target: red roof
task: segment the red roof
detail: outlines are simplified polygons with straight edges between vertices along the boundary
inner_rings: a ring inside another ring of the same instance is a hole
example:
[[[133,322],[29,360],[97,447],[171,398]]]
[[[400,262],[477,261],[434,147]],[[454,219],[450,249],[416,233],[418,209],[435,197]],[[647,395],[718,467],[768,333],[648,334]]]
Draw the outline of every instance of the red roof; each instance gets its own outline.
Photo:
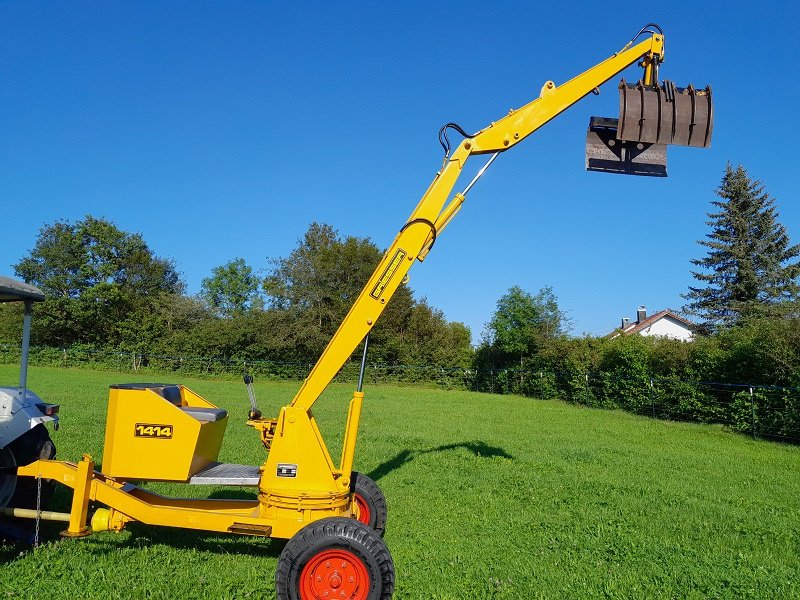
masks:
[[[614,337],[617,335],[629,335],[638,333],[654,324],[658,321],[666,317],[671,318],[686,326],[688,329],[693,330],[695,325],[690,321],[667,309],[655,313],[640,322],[634,322],[627,326],[624,330],[620,328],[610,333],[607,337]]]

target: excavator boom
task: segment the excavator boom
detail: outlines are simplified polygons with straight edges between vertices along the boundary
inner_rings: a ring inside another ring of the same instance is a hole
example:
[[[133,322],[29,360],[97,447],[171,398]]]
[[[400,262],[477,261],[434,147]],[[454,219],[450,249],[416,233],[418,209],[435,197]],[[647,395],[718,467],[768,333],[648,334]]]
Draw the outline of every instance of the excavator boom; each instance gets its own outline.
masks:
[[[358,345],[374,326],[385,307],[416,259],[423,260],[444,228],[457,213],[474,181],[462,193],[458,193],[445,205],[470,156],[484,154],[494,154],[487,165],[499,154],[509,149],[616,75],[639,60],[644,70],[643,86],[649,91],[657,84],[656,73],[664,55],[664,36],[658,29],[636,45],[630,43],[622,50],[561,85],[548,80],[542,87],[539,97],[471,136],[467,136],[451,153],[447,150],[444,164],[387,251],[309,375],[292,401],[292,406],[309,410]],[[633,112],[626,112],[623,121],[628,124]],[[682,110],[686,106],[682,103],[675,106]],[[442,131],[449,127],[461,130],[449,123]],[[710,115],[710,92],[708,111]]]

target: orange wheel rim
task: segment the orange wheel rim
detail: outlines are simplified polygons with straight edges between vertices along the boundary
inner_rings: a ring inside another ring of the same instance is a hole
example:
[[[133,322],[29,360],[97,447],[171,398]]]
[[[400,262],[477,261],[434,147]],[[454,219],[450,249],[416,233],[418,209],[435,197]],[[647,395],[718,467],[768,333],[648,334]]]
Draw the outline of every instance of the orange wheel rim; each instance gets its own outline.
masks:
[[[359,515],[357,520],[367,525],[371,525],[371,514],[370,509],[364,497],[359,494],[354,494],[354,501],[358,507]]]
[[[300,578],[300,594],[301,600],[366,600],[369,592],[369,577],[366,566],[363,561],[349,551],[339,549],[322,551],[314,556],[302,570]]]

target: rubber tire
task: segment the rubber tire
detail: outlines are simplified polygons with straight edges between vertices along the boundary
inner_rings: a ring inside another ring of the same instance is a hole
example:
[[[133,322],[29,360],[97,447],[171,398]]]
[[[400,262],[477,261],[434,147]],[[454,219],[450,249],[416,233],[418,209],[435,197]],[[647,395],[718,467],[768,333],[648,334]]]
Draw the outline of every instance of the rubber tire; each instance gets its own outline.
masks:
[[[386,500],[382,491],[375,481],[366,475],[353,471],[351,477],[351,493],[360,497],[361,501],[365,503],[369,510],[369,521],[367,524],[377,533],[383,538],[387,524],[388,510]]]
[[[44,424],[39,424],[0,451],[10,453],[17,466],[23,466],[41,459],[54,459],[57,451]],[[34,477],[18,477],[16,481],[15,489],[5,507],[36,509],[38,483]],[[53,482],[46,480],[42,483],[41,507],[44,508],[51,496],[54,486]]]
[[[279,559],[275,577],[276,595],[278,600],[313,600],[301,595],[301,585],[300,576],[304,568],[317,555],[324,552],[338,549],[350,552],[362,562],[368,574],[370,587],[366,600],[390,600],[394,591],[395,576],[393,562],[385,542],[369,527],[354,519],[341,517],[331,517],[314,522],[306,526],[291,538],[284,548]]]

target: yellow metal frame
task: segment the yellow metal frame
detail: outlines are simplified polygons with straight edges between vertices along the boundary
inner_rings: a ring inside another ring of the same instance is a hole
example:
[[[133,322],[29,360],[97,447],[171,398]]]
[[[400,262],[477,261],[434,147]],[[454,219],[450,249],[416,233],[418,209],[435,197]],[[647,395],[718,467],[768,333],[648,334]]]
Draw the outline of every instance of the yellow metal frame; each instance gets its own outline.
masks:
[[[92,523],[95,529],[120,529],[129,521],[184,528],[289,538],[307,523],[327,516],[358,516],[349,487],[363,396],[356,391],[350,403],[340,465],[336,469],[310,408],[377,321],[416,258],[422,262],[439,235],[464,204],[466,191],[455,195],[446,203],[470,155],[502,153],[519,143],[529,135],[627,67],[641,60],[646,83],[652,83],[664,53],[664,40],[661,34],[653,34],[635,46],[630,44],[612,56],[560,86],[548,80],[541,89],[539,97],[462,141],[445,162],[388,250],[291,403],[281,409],[277,419],[252,418],[248,424],[258,430],[268,453],[260,479],[258,500],[195,500],[166,498],[147,492],[109,474],[133,472],[118,466],[125,458],[117,455],[118,422],[130,423],[130,415],[121,418],[119,404],[109,415],[106,448],[113,456],[106,474],[96,472],[90,456],[77,463],[41,460],[18,470],[19,475],[50,478],[75,489],[67,535],[84,535],[88,530],[86,520],[89,500],[100,502],[111,508],[97,512]],[[183,477],[185,469],[177,473],[160,472],[161,478]]]

